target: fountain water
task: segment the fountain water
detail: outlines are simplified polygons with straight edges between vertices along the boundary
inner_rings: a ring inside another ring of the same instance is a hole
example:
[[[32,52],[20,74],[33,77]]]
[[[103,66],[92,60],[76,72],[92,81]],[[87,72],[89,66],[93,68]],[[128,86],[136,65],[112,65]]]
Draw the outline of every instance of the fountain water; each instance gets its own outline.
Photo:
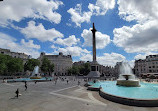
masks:
[[[139,82],[135,77],[135,76],[132,72],[132,70],[128,63],[126,62],[122,62],[121,66],[120,67],[120,74],[118,79],[117,80],[117,85],[125,86],[132,87],[139,87],[140,85],[139,86]]]
[[[158,107],[158,91],[157,84],[145,83],[141,82],[140,84],[139,81],[136,79],[134,74],[132,74],[132,71],[130,67],[127,62],[125,63],[123,62],[120,68],[120,74],[118,79],[116,80],[118,81],[99,81],[95,83],[89,82],[88,90],[95,90],[99,91],[100,96],[101,96],[106,99],[123,104],[137,106],[143,106],[148,107],[146,106]],[[140,85],[141,84],[141,87],[139,87]]]
[[[30,78],[31,79],[40,79],[41,77],[39,71],[39,66],[35,66],[35,67]]]

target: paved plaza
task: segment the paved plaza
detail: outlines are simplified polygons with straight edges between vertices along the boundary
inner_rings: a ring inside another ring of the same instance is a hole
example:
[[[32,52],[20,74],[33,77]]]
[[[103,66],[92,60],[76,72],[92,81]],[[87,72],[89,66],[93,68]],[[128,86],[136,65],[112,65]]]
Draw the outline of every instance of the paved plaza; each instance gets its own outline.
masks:
[[[83,86],[84,82],[80,80],[82,84],[79,86],[77,85],[78,81],[69,80],[69,82],[67,85],[66,81],[62,81],[58,80],[57,84],[55,85],[53,81],[47,82],[39,82],[35,84],[34,82],[28,82],[28,88],[26,92],[25,90],[24,83],[20,82],[14,83],[0,83],[0,111],[157,111],[158,107],[146,107],[148,108],[142,107],[138,107],[128,106],[112,102],[104,99],[99,96],[98,92],[92,91],[88,91],[87,92],[86,87]],[[18,99],[15,96],[15,92],[18,87],[21,95],[22,94]]]

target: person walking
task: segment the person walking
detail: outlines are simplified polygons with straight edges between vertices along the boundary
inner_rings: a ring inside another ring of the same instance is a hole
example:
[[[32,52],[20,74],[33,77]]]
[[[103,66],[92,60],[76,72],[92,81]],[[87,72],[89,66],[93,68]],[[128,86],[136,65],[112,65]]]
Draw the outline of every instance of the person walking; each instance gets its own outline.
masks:
[[[67,79],[67,85],[69,81]]]
[[[57,84],[57,80],[55,80],[55,86]]]
[[[78,85],[80,85],[80,81],[78,81]]]
[[[18,99],[19,95],[19,89],[17,89],[15,93],[16,93],[16,96]]]
[[[27,82],[25,82],[25,92],[27,89]]]

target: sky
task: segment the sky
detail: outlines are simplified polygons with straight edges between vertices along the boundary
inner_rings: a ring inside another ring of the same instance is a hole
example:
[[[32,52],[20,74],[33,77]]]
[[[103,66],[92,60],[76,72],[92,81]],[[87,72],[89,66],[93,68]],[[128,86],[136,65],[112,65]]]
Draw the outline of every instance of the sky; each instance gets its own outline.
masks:
[[[158,5],[158,0],[3,0],[0,4],[0,48],[10,49],[12,51],[24,53],[30,55],[34,58],[38,58],[41,52],[45,52],[47,54],[57,54],[61,52],[66,55],[72,55],[73,62],[80,61],[92,61],[92,34],[91,30],[93,22],[95,23],[95,28],[97,29],[96,36],[97,60],[100,64],[107,66],[114,66],[118,62],[124,61],[128,61],[131,66],[133,66],[135,60],[140,59],[145,59],[146,55],[158,54]]]

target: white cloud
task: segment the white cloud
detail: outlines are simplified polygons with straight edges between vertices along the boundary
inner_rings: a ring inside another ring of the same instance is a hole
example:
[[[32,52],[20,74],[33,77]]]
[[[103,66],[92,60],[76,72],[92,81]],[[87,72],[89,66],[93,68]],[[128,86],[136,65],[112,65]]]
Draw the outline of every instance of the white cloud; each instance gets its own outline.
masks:
[[[33,40],[30,40],[27,42],[24,41],[26,40],[22,39],[21,42],[22,45],[24,45],[24,47],[35,48],[36,49],[40,49],[40,45],[37,45],[33,43]]]
[[[75,9],[71,8],[66,12],[70,13],[72,22],[74,22],[76,25],[77,26],[81,27],[81,23],[86,22],[88,22],[86,23],[90,22],[90,17],[91,19],[92,13],[90,11],[86,12],[82,12],[82,8],[81,4],[77,4],[75,8],[73,8]]]
[[[53,22],[57,24],[60,23],[61,19],[61,15],[59,13],[55,12],[59,7],[59,6],[63,4],[63,2],[56,0],[49,0],[51,1],[43,0],[13,0],[15,1],[9,0],[4,0],[4,1],[0,3],[1,10],[0,11],[0,25],[7,25],[13,21],[19,22],[20,21],[26,18],[38,18],[50,21],[51,22]]]
[[[113,53],[109,54],[110,53],[104,53],[104,55],[102,56],[97,56],[97,60],[99,64],[106,66],[108,65],[109,66],[115,66],[117,62],[121,62],[126,60],[126,58],[122,55],[117,53]],[[87,61],[92,61],[92,55],[90,54],[83,54],[85,55],[81,56],[80,60]]]
[[[83,54],[80,58],[80,60],[85,61],[92,61],[92,55],[90,54]]]
[[[115,5],[115,0],[97,0],[95,4],[93,4],[89,3],[88,7],[89,11],[83,11],[82,13],[82,6],[81,4],[77,4],[75,8],[71,8],[67,11],[71,16],[71,21],[75,23],[77,27],[78,26],[81,27],[81,23],[85,22],[89,23],[92,15],[97,15],[95,16],[101,15],[105,15],[106,13],[109,9],[113,9]]]
[[[135,60],[143,59],[147,58],[146,57],[145,53],[143,56],[143,54],[139,54],[134,57]]]
[[[79,56],[83,55],[81,54],[86,54],[91,52],[86,49],[83,49],[77,46],[75,46],[73,47],[59,48],[54,52],[52,53],[56,53],[56,54],[60,52],[61,52],[66,55]]]
[[[35,58],[39,57],[40,54],[38,50],[36,50],[40,48],[40,46],[35,44],[34,44],[32,40],[31,40],[28,42],[26,42],[22,39],[20,44],[16,42],[18,41],[14,38],[10,36],[0,32],[0,46],[1,48],[10,49],[12,51],[16,52],[25,53],[32,56],[34,58]]]
[[[145,53],[154,51],[158,51],[158,36],[157,38],[158,32],[158,12],[157,14],[158,9],[157,5],[154,4],[158,4],[158,1],[156,0],[120,0],[118,1],[119,9],[119,15],[124,18],[127,22],[128,21],[136,20],[137,22],[138,23],[132,26],[124,26],[120,28],[115,28],[113,32],[114,34],[114,39],[113,41],[116,45],[117,46],[124,48],[125,51],[129,53],[135,53],[133,52],[141,53]]]
[[[125,61],[126,58],[122,55],[117,53],[113,53],[109,54],[108,53],[104,53],[104,55],[102,56],[97,57],[97,61],[101,64],[107,66],[105,65],[114,66],[116,65],[116,61],[117,62]]]
[[[105,15],[106,13],[109,9],[113,9],[115,6],[115,0],[97,0],[95,5],[90,3],[88,6],[88,8],[89,8],[92,13],[93,11],[93,14],[98,15]]]
[[[56,48],[56,46],[55,45],[51,45],[51,48]]]
[[[106,47],[110,42],[110,36],[106,35],[107,34],[103,34],[100,32],[96,32],[96,48],[98,49],[102,49]],[[81,34],[81,35],[84,39],[84,45],[87,46],[92,46],[92,34],[91,29],[87,30],[88,29],[84,29],[82,33]]]
[[[61,45],[67,46],[71,47],[69,46],[75,45],[81,40],[77,38],[76,39],[75,35],[73,35],[69,36],[70,37],[63,39],[59,38],[54,42]]]
[[[130,21],[135,20],[139,22],[143,22],[142,23],[147,20],[152,20],[150,19],[158,18],[158,6],[157,8],[158,1],[156,0],[138,0],[140,1],[136,0],[118,0],[117,4],[119,5],[118,10],[119,8],[119,15],[124,19],[127,21]]]
[[[30,21],[29,23],[28,21],[28,26],[24,28],[21,28],[20,32],[21,30],[21,34],[22,32],[25,36],[26,34],[26,38],[35,38],[39,40],[44,42],[45,41],[52,41],[56,38],[60,37],[64,37],[62,36],[64,35],[55,29],[54,28],[46,30],[42,24],[39,24],[36,26],[34,21]]]
[[[158,36],[157,38],[158,32],[158,21],[154,20],[156,21],[149,21],[141,25],[142,24],[137,24],[131,27],[125,26],[121,27],[123,28],[118,28],[114,29],[113,34],[114,32],[114,39],[113,41],[117,46],[122,47],[124,48],[126,52],[130,53],[134,53],[135,52],[140,53],[154,51],[158,51]]]
[[[154,52],[146,52],[148,53],[140,54],[137,55],[133,58],[136,60],[141,59],[145,59],[147,57],[145,56],[153,55],[157,55],[158,53]]]

